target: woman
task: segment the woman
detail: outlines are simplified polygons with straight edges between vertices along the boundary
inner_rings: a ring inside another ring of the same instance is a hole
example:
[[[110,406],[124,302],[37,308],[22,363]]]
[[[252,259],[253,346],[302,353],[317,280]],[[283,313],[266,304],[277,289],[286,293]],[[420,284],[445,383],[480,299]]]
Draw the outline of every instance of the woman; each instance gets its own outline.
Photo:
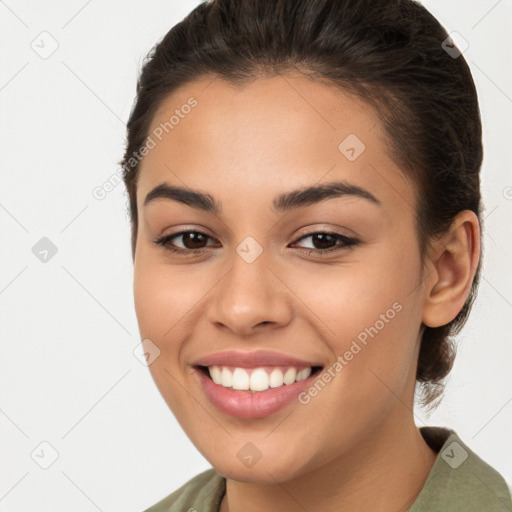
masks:
[[[410,0],[215,0],[200,4],[159,42],[141,71],[122,164],[130,203],[136,313],[150,370],[160,392],[187,435],[212,466],[148,511],[341,511],[512,510],[509,491],[503,478],[449,429],[415,426],[413,410],[416,385],[421,387],[423,405],[435,407],[454,359],[453,337],[464,325],[475,297],[481,269],[481,205],[479,174],[482,159],[481,126],[475,86],[465,60],[437,20],[420,5]]]

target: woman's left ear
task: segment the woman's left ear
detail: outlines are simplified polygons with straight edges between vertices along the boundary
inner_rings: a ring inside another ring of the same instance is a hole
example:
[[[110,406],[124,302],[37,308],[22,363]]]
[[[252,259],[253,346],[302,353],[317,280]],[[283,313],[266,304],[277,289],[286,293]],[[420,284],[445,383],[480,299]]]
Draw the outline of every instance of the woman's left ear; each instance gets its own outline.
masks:
[[[470,291],[480,257],[480,223],[475,213],[469,210],[464,210],[456,216],[448,232],[439,239],[433,242],[429,252],[428,263],[425,280],[425,289],[423,312],[423,323],[430,327],[438,327],[449,323],[455,318],[464,305]]]

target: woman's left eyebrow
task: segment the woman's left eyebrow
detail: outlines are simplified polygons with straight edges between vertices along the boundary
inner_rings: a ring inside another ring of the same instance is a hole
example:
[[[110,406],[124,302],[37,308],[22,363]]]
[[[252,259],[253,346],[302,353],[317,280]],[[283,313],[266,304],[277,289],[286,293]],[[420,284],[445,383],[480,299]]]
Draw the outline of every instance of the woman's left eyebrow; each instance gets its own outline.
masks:
[[[346,181],[338,181],[307,187],[280,194],[273,201],[273,212],[282,213],[295,209],[312,205],[330,199],[349,196],[363,198],[376,205],[382,206],[382,202],[369,191],[359,186]],[[173,186],[164,182],[152,189],[147,195],[144,201],[144,206],[158,199],[166,199],[182,203],[196,209],[217,215],[222,213],[221,203],[209,193],[180,186]]]

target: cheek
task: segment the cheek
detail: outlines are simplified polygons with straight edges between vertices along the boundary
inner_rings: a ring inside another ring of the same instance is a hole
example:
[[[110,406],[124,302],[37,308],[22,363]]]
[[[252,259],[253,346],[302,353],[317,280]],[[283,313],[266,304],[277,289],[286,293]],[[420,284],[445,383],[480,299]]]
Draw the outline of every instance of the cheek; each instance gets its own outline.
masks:
[[[189,339],[197,329],[198,317],[201,301],[205,296],[204,279],[193,279],[190,272],[185,265],[172,268],[166,265],[150,263],[141,259],[134,267],[134,303],[141,339],[148,339],[158,347],[159,355],[149,367],[153,379],[173,412],[182,405],[178,397],[185,384],[184,379],[188,370],[183,357],[183,351]]]
[[[420,288],[418,284],[420,275],[420,261],[415,252],[412,240],[400,244],[385,246],[381,244],[371,255],[369,250],[366,257],[345,267],[330,267],[315,273],[311,272],[294,291],[313,312],[316,324],[324,334],[334,361],[340,355],[343,359],[343,370],[334,373],[341,376],[335,378],[338,397],[366,399],[377,396],[384,398],[390,394],[390,388],[400,395],[408,384],[415,360],[415,352],[421,320]]]
[[[134,268],[134,303],[141,339],[148,339],[158,347],[159,355],[148,367],[155,384],[169,407],[177,417],[181,417],[183,406],[185,402],[180,393],[184,386],[182,370],[180,366],[180,359],[182,340],[186,340],[187,334],[186,313],[192,307],[188,303],[184,287],[189,289],[191,285],[178,282],[170,275],[168,270],[160,268],[156,265],[150,265],[139,260]]]
[[[164,265],[156,265],[144,262],[136,264],[134,270],[134,303],[141,336],[158,339],[162,342],[169,339],[175,338],[174,331],[175,327],[197,303],[201,296],[197,281],[187,276],[184,270],[172,270]]]
[[[376,323],[380,331],[384,324],[389,333],[388,325],[394,324],[394,329],[402,329],[408,323],[403,321],[406,316],[415,315],[414,302],[419,299],[413,292],[419,281],[419,268],[412,254],[407,258],[381,247],[378,251],[353,260],[347,260],[347,264],[312,268],[305,272],[298,272],[294,269],[288,271],[284,280],[289,282],[295,294],[307,308],[303,308],[303,316],[311,318],[315,316],[317,325],[327,338],[337,340],[334,344],[337,349],[343,349],[345,343]],[[397,309],[403,310],[399,315]]]

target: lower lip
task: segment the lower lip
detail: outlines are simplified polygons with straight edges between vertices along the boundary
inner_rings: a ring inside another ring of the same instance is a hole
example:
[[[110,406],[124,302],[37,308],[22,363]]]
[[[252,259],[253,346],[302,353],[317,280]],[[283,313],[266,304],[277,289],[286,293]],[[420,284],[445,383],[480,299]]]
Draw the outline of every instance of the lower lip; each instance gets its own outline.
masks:
[[[248,391],[234,390],[231,388],[227,388],[215,383],[200,370],[196,368],[196,372],[205,393],[211,402],[221,411],[234,417],[246,419],[253,419],[262,418],[283,409],[297,398],[299,394],[309,387],[318,374],[318,372],[301,381],[288,385],[284,385],[277,388],[269,388],[265,391],[252,392]]]

